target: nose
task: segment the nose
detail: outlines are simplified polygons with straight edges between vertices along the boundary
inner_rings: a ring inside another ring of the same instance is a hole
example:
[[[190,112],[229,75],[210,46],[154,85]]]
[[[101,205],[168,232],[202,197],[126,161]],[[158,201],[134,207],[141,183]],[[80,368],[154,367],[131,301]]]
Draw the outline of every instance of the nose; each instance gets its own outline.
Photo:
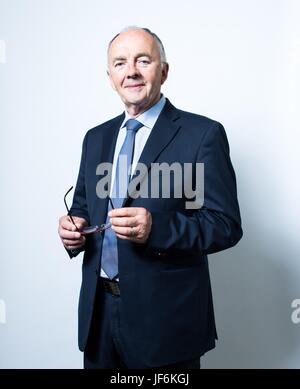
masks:
[[[134,62],[130,62],[128,63],[127,74],[127,78],[130,79],[135,79],[139,77],[139,75],[140,75],[135,63]]]

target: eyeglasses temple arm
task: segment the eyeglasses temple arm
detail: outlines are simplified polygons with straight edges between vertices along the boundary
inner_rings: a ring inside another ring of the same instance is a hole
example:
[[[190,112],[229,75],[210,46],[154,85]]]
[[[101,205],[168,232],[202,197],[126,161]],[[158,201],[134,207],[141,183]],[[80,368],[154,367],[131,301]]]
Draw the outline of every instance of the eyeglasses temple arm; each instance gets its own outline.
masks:
[[[116,209],[115,208],[112,201],[110,197],[108,197],[109,201],[111,205],[112,209]]]
[[[75,223],[73,219],[71,214],[66,201],[66,197],[73,188],[73,185],[67,192],[64,197],[64,201],[67,211],[67,213],[76,229],[76,230],[80,232]]]

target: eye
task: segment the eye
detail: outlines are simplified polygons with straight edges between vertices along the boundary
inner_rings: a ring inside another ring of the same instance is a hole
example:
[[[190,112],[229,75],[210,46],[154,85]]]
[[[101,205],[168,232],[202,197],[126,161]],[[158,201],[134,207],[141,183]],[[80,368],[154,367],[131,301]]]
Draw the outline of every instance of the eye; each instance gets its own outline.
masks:
[[[116,67],[120,67],[120,66],[124,65],[124,62],[116,62],[114,66]]]
[[[148,59],[139,59],[138,62],[138,64],[145,65],[149,65],[150,64],[150,60]]]

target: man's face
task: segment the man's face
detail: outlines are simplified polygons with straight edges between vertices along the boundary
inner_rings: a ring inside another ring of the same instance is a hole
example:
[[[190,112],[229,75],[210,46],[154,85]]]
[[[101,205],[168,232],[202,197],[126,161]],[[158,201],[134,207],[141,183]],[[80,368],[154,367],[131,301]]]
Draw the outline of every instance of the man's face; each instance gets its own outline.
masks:
[[[109,50],[108,67],[108,72],[112,86],[117,92],[128,109],[132,109],[136,113],[144,111],[156,103],[159,99],[161,86],[167,78],[168,68],[167,64],[161,65],[160,52],[157,44],[153,37],[145,31],[137,30],[132,30],[120,34],[112,43]]]

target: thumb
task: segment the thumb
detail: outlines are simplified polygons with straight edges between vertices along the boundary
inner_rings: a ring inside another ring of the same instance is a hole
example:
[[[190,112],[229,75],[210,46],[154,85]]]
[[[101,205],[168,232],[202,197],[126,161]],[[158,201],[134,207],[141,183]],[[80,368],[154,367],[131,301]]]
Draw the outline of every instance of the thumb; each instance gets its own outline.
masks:
[[[86,220],[82,219],[78,219],[76,220],[76,219],[74,220],[76,225],[79,230],[80,230],[87,225],[87,224]]]

